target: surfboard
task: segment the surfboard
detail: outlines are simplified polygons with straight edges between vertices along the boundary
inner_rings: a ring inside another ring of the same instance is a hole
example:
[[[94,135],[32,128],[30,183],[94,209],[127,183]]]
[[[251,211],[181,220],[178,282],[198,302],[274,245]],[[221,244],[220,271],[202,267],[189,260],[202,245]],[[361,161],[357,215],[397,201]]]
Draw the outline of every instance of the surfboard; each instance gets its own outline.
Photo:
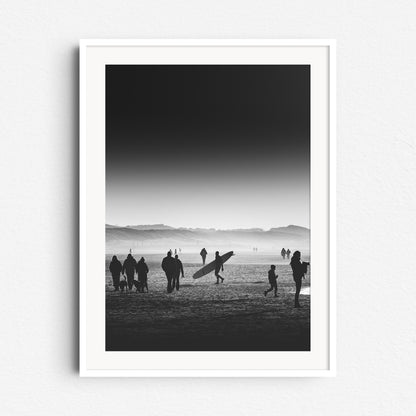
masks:
[[[197,279],[204,276],[209,273],[215,270],[215,259],[214,261],[210,262],[200,269],[193,275],[193,279]],[[230,251],[225,254],[221,256],[220,256],[222,260],[222,263],[224,263],[234,255],[234,251]]]

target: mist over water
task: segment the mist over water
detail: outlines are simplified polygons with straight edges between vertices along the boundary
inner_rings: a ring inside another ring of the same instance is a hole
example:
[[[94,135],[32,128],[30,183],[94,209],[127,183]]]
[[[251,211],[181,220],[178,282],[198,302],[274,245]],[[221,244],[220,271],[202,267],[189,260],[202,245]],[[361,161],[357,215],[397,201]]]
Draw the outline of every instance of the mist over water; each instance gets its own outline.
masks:
[[[106,227],[106,253],[122,253],[131,250],[137,253],[165,253],[170,249],[181,249],[181,253],[199,253],[203,246],[212,253],[217,250],[226,251],[236,251],[250,253],[257,249],[257,253],[279,253],[282,248],[290,248],[292,252],[296,250],[309,251],[309,229],[294,226],[278,228],[271,231],[237,230],[227,230],[229,231],[200,229],[195,230],[170,228],[166,229],[136,229],[132,227]]]

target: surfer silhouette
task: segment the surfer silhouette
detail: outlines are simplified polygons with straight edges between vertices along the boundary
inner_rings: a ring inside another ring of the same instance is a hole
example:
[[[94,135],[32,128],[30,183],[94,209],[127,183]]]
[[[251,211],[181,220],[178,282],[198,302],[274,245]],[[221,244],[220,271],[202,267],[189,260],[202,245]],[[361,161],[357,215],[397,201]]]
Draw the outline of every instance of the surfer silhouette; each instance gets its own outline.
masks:
[[[147,264],[145,263],[145,259],[142,257],[136,265],[136,269],[138,277],[139,287],[139,291],[143,293],[144,289],[145,287],[148,293],[147,274],[149,271]]]
[[[282,258],[285,259],[286,254],[286,250],[283,248],[282,247],[281,254]]]
[[[179,284],[180,274],[182,274],[182,278],[184,277],[184,273],[183,266],[182,262],[180,261],[178,255],[175,255],[175,271],[173,279],[172,290],[176,288],[177,292],[179,289]]]
[[[301,253],[298,251],[294,251],[290,264],[293,272],[293,277],[295,284],[296,288],[295,297],[295,308],[302,307],[299,303],[299,296],[302,284],[302,279],[304,279],[304,276],[307,271],[308,262],[302,262],[300,258],[301,258]]]
[[[200,253],[200,254],[202,258],[202,264],[205,265],[206,257],[208,253],[207,252],[205,248],[203,248]]]
[[[270,288],[264,292],[264,296],[267,296],[267,292],[268,293],[274,290],[274,297],[277,297],[277,281],[278,275],[275,274],[276,265],[271,265],[271,267],[268,273],[268,279],[270,284]]]
[[[173,279],[175,274],[176,266],[176,261],[172,256],[172,252],[173,251],[169,250],[166,257],[162,260],[162,262],[161,266],[166,275],[167,279],[167,293],[171,293],[173,289],[172,284]]]
[[[111,262],[109,266],[109,269],[112,275],[113,285],[115,289],[115,291],[119,291],[120,281],[120,274],[122,270],[122,265],[115,255],[114,255]]]
[[[223,262],[220,255],[218,251],[216,251],[215,256],[215,275],[217,279],[216,285],[217,284],[219,284],[219,280],[220,278],[222,283],[224,280],[224,278],[220,275],[219,274],[220,270],[224,271]]]
[[[286,250],[286,253],[287,259],[290,259],[290,256],[291,252],[289,248]]]
[[[122,270],[123,276],[125,272],[127,276],[127,282],[129,290],[131,290],[133,286],[133,283],[135,271],[136,261],[133,257],[131,253],[129,253],[123,264]]]

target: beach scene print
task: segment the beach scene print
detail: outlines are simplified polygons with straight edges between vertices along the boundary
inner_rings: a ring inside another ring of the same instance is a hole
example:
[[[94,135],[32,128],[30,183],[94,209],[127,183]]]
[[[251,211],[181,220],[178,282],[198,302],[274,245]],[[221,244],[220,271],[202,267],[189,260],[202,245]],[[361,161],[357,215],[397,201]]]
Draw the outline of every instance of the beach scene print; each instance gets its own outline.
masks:
[[[106,65],[106,210],[106,248],[103,254],[105,297],[106,351],[310,351],[310,306],[313,293],[313,260],[310,255],[310,69],[308,65]]]

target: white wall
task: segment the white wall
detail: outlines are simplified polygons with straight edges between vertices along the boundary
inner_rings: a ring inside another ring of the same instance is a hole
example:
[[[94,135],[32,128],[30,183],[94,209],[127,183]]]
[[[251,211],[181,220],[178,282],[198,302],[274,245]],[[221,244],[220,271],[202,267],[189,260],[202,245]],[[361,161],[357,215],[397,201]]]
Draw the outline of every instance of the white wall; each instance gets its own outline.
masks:
[[[253,1],[129,0],[123,1],[95,0],[35,1],[2,0],[0,6],[0,120],[1,248],[3,290],[0,299],[0,414],[61,415],[159,414],[187,415],[248,414],[323,415],[408,415],[416,413],[414,392],[416,364],[415,273],[416,195],[415,36],[416,3],[412,1],[327,0]],[[114,38],[120,38],[281,38],[337,38],[338,45],[338,376],[334,379],[202,379],[198,380],[80,379],[77,373],[78,276],[77,271],[77,134],[78,112],[77,43],[79,38]]]

